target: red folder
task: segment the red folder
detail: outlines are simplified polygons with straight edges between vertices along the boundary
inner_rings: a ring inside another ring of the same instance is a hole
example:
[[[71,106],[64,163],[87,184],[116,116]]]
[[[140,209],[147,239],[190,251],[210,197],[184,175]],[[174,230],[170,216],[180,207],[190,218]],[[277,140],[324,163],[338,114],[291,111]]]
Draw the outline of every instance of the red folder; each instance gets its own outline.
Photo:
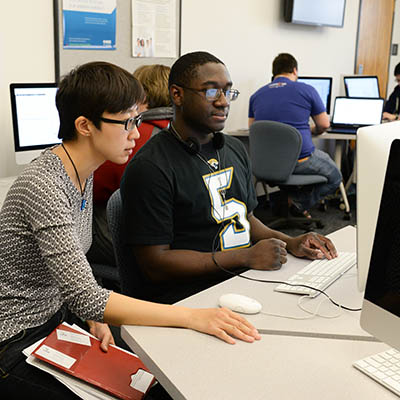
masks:
[[[154,382],[154,377],[147,375],[148,370],[139,358],[120,349],[110,346],[107,353],[103,352],[100,347],[100,341],[89,336],[91,346],[71,342],[58,339],[56,331],[59,330],[81,334],[81,332],[67,326],[60,324],[35,350],[32,355],[58,368],[75,377],[88,382],[119,398],[127,400],[139,400],[143,398],[145,394]],[[77,360],[68,368],[44,357],[37,353],[44,346]],[[140,380],[142,374],[146,376],[145,383],[151,379],[147,388],[141,388],[144,392],[131,387],[131,376],[134,375]]]

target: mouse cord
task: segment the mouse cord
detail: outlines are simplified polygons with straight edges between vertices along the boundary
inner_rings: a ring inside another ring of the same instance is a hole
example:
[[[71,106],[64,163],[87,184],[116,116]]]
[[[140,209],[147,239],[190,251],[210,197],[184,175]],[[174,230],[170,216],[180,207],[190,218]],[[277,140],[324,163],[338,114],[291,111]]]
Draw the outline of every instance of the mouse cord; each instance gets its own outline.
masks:
[[[248,277],[236,272],[228,270],[220,265],[216,259],[215,254],[215,250],[212,253],[212,259],[215,265],[222,270],[227,273],[233,276],[248,280],[253,281],[264,283],[285,284],[290,286],[303,287],[311,289],[318,292],[322,294],[333,304],[339,308],[345,310],[354,312],[361,311],[361,308],[353,308],[342,305],[333,300],[325,291],[307,285],[297,284],[291,284],[290,282],[277,280],[266,280]],[[310,297],[308,296],[302,296],[305,297]]]
[[[307,295],[305,296],[301,296],[298,300],[297,304],[299,308],[310,315],[306,316],[294,316],[272,313],[264,311],[260,311],[260,313],[270,316],[289,319],[298,320],[306,320],[315,318],[316,316],[328,319],[332,319],[337,318],[342,315],[343,309],[339,306],[339,312],[334,315],[326,315],[319,313],[320,308],[323,303],[329,299],[323,298],[319,303],[314,311],[308,310],[301,304],[304,299],[311,298]]]

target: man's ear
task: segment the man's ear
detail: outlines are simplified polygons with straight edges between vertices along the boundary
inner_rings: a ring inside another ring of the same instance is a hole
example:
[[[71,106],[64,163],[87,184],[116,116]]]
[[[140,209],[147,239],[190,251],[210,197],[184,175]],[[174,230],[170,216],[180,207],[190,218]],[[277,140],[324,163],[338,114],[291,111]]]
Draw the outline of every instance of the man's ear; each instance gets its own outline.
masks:
[[[177,85],[173,84],[172,84],[170,88],[170,96],[173,103],[177,106],[181,106],[183,101],[183,89]]]
[[[87,118],[83,116],[79,116],[75,121],[75,127],[77,134],[79,134],[83,136],[91,136],[92,131],[93,127],[93,123]]]

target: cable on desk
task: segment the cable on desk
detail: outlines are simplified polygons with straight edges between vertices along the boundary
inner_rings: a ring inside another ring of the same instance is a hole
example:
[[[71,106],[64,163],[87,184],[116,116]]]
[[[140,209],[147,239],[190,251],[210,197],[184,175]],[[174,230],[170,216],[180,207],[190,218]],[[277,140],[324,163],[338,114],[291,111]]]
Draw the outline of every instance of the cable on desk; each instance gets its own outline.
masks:
[[[307,285],[299,284],[292,284],[288,282],[284,281],[274,280],[267,280],[255,278],[248,277],[236,272],[228,270],[221,266],[217,261],[215,257],[215,250],[212,253],[212,259],[214,263],[218,268],[227,273],[234,276],[253,281],[265,283],[284,284],[291,286],[302,287],[308,288],[316,291],[324,295],[331,303],[340,308],[345,310],[354,312],[361,311],[361,308],[351,308],[340,304],[335,301],[324,291]]]
[[[319,313],[319,310],[321,306],[327,299],[328,298],[323,298],[319,303],[317,306],[315,311],[312,311],[308,310],[301,305],[302,300],[311,298],[307,295],[304,295],[299,298],[297,304],[300,309],[311,315],[299,317],[301,316],[292,316],[273,313],[266,312],[261,310],[260,313],[271,316],[290,319],[299,320],[306,320],[311,319],[317,316],[327,319],[332,319],[337,318],[342,315],[342,307],[339,307],[339,311],[337,314],[333,315],[324,315]]]
[[[272,283],[285,284],[291,286],[303,287],[314,290],[324,295],[333,304],[341,309],[354,312],[361,311],[361,308],[353,308],[347,307],[338,303],[331,298],[327,293],[321,290],[307,285],[299,284],[292,284],[288,282],[284,281],[263,280],[261,279],[247,277],[239,273],[232,271],[226,269],[220,265],[217,261],[215,257],[215,253],[218,249],[217,239],[219,234],[226,226],[226,222],[231,223],[233,219],[225,220],[225,207],[223,207],[222,217],[216,208],[212,205],[213,210],[222,221],[220,229],[218,229],[214,237],[212,245],[212,259],[215,265],[221,270],[231,275],[239,277],[245,279],[265,283]],[[225,165],[225,160],[221,160],[224,162],[220,165]],[[299,305],[300,309],[302,307]]]

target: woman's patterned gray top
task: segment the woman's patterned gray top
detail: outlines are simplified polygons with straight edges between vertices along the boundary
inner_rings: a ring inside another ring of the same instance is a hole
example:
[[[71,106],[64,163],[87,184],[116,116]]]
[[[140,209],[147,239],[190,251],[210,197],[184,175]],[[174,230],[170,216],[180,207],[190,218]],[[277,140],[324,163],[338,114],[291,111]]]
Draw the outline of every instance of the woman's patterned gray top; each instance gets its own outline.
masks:
[[[87,201],[85,209],[81,211],[82,196],[69,178],[60,159],[48,148],[25,169],[10,188],[0,213],[0,342],[9,338],[24,329],[41,325],[57,312],[64,302],[70,310],[83,319],[102,321],[105,307],[111,292],[98,286],[85,255],[91,245],[92,193],[93,180],[92,176],[87,180],[84,197]]]

